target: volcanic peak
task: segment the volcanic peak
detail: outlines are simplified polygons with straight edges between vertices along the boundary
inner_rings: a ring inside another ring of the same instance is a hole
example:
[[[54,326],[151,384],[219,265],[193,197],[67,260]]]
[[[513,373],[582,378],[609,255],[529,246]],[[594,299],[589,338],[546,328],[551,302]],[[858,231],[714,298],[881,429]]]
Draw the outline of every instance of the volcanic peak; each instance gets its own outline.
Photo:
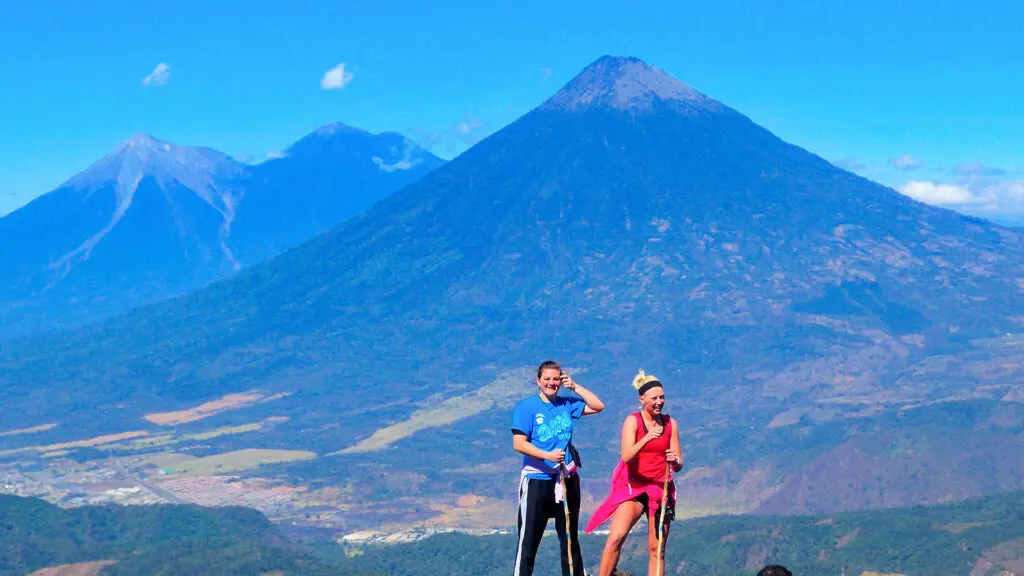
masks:
[[[146,134],[136,134],[123,142],[103,158],[69,180],[65,185],[80,188],[89,188],[109,182],[116,182],[122,187],[134,187],[143,176],[153,176],[162,181],[176,180],[195,189],[201,189],[212,179],[226,177],[242,173],[245,169],[242,165],[226,155],[211,148],[180,146],[163,141]]]
[[[653,109],[657,103],[670,103],[690,112],[720,113],[727,109],[722,104],[699,92],[662,70],[634,57],[603,56],[585,68],[560,91],[540,107],[547,110],[580,111],[591,109],[613,109],[623,111],[644,111]]]

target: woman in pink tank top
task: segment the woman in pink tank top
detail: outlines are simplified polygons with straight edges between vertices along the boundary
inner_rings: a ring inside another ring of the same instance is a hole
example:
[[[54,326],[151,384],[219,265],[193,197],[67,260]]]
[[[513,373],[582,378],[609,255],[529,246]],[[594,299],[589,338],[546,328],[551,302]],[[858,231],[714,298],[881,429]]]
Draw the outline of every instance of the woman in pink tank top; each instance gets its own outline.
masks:
[[[596,510],[585,530],[588,534],[611,517],[610,533],[603,552],[600,568],[600,576],[611,576],[618,562],[621,549],[629,532],[643,514],[648,515],[649,576],[658,576],[659,553],[663,561],[664,550],[659,547],[658,528],[660,517],[664,514],[664,532],[663,539],[667,539],[669,526],[672,519],[675,501],[675,483],[669,480],[666,510],[660,510],[665,480],[671,476],[669,465],[674,472],[680,472],[683,464],[677,427],[672,419],[662,412],[665,402],[664,387],[654,376],[646,374],[641,370],[633,381],[642,406],[641,410],[628,416],[623,423],[621,443],[621,460],[614,471],[609,495]]]

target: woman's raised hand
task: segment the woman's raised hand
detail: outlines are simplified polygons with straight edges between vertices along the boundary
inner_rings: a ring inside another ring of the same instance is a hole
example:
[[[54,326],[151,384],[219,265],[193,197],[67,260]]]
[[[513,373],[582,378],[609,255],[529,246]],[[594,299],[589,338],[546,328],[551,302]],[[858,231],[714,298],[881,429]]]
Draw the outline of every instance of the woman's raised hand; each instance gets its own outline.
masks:
[[[561,385],[566,388],[574,392],[576,388],[576,384],[568,374],[568,373],[563,370],[560,375]]]

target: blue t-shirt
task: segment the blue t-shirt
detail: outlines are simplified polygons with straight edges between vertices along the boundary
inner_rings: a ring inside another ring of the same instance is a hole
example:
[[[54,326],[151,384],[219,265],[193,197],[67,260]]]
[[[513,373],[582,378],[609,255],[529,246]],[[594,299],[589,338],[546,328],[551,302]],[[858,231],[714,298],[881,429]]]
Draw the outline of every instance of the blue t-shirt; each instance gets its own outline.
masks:
[[[513,411],[512,430],[521,432],[526,435],[528,441],[539,449],[546,451],[560,449],[566,452],[565,464],[568,465],[573,461],[567,447],[572,438],[574,421],[582,417],[586,404],[582,399],[576,398],[557,397],[550,404],[541,399],[539,395],[534,395],[519,402]],[[545,472],[528,473],[527,478],[548,479],[559,474],[559,466],[554,462],[523,455],[523,468],[530,466]]]

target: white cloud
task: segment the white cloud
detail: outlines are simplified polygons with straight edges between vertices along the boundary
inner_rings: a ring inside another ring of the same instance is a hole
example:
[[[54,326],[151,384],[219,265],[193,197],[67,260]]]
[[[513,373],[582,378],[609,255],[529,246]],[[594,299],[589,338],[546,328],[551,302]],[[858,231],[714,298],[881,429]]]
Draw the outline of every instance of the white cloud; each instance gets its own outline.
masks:
[[[381,157],[373,157],[372,160],[374,164],[384,172],[392,172],[402,170],[402,171],[410,169],[421,161],[417,160],[414,161],[407,158],[403,158],[392,164],[387,164]]]
[[[379,167],[382,171],[389,172],[400,170],[408,170],[420,163],[422,158],[413,158],[414,144],[411,140],[405,139],[401,158],[390,164],[386,163],[381,157],[375,156],[372,159],[373,163]],[[393,156],[398,155],[398,149],[393,147],[390,151]]]
[[[552,68],[548,67],[540,69],[542,77],[540,82],[543,84],[548,81],[552,73]]]
[[[445,134],[441,131],[432,130],[416,127],[411,130],[416,136],[417,143],[421,148],[432,151],[436,153],[441,147]]]
[[[146,86],[161,86],[168,83],[170,75],[170,67],[168,64],[161,62],[155,68],[152,72],[142,79],[142,84]]]
[[[912,198],[929,204],[950,205],[974,204],[977,200],[966,187],[922,181],[910,181],[900,187],[899,191]]]
[[[487,133],[482,123],[475,119],[470,118],[464,121],[458,122],[451,128],[450,132],[464,144],[468,146],[474,145],[485,137]]]
[[[480,121],[469,116],[465,120],[456,122],[447,129],[437,131],[420,128],[413,128],[412,131],[416,134],[419,146],[436,154],[445,152],[454,154],[455,150],[473,146],[490,134]]]
[[[345,70],[346,63],[342,62],[335,67],[325,72],[321,80],[321,87],[326,90],[339,90],[344,88],[350,83],[353,78],[353,73]]]
[[[1004,181],[986,186],[984,190],[985,196],[991,198],[996,201],[1007,207],[1013,206],[1017,212],[1024,212],[1024,181]]]
[[[244,154],[233,157],[234,159],[245,164],[258,165],[270,160],[273,160],[287,157],[287,153],[276,151],[269,151],[264,154]]]
[[[923,166],[924,162],[908,154],[905,154],[891,160],[892,165],[901,170],[914,170]]]
[[[953,208],[963,213],[1005,221],[1024,219],[1024,180],[1005,178],[1014,171],[984,165],[977,162],[967,162],[948,170],[955,179],[955,183],[949,183],[913,180],[909,181],[899,188],[900,192],[923,202]]]
[[[981,183],[945,184],[923,181],[909,181],[898,189],[901,193],[926,203],[957,208],[962,211],[978,215],[1024,215],[1024,180],[1007,180],[1003,181]]]
[[[978,162],[968,162],[959,165],[953,168],[953,173],[963,176],[974,177],[981,177],[1004,176],[1008,173],[1004,169],[986,166]]]

